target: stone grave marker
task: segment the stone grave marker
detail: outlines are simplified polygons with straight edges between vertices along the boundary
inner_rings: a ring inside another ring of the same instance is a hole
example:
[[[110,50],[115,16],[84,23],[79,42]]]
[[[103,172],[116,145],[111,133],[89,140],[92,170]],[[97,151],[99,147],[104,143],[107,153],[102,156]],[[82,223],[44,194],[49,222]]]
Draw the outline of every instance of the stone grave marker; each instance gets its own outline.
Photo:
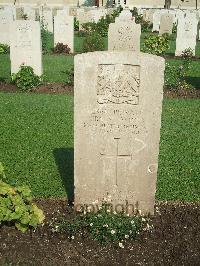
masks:
[[[127,22],[132,20],[132,14],[129,9],[124,9],[119,15],[119,16],[115,18],[115,22]]]
[[[85,205],[90,205],[89,208],[95,210],[98,204],[102,203],[104,198],[110,198],[115,211],[119,211],[123,208],[130,214],[139,209],[143,214],[154,213],[154,208],[158,161],[160,132],[164,77],[165,62],[163,58],[143,53],[132,52],[114,52],[94,52],[75,56],[75,152],[75,208],[78,209]]]
[[[182,52],[186,49],[191,48],[193,52],[193,55],[195,55],[196,42],[197,34],[198,22],[196,18],[196,14],[195,13],[187,12],[181,15],[183,16],[179,18],[178,21],[177,31],[176,46],[176,50],[175,55],[177,56],[181,56]]]
[[[170,35],[172,34],[173,26],[174,16],[172,14],[166,13],[167,14],[163,14],[161,15],[160,26],[159,34],[162,35],[166,33]]]
[[[17,73],[19,70],[22,64],[33,67],[35,74],[42,75],[42,54],[41,39],[40,24],[38,21],[24,20],[14,21],[11,25],[11,34],[10,49],[11,69],[11,73]]]
[[[132,21],[128,22],[122,22],[112,23],[109,25],[108,38],[108,50],[111,51],[116,51],[114,50],[123,51],[140,51],[140,41],[141,29],[141,25],[136,23]]]
[[[24,6],[24,14],[26,15],[28,20],[32,20],[35,21],[36,19],[36,13],[35,9],[31,8],[33,7],[28,6]]]
[[[9,45],[10,43],[10,25],[14,18],[12,13],[11,10],[1,9],[0,12],[0,42],[1,44],[5,44]]]
[[[70,52],[73,53],[74,51],[74,17],[70,16],[69,16],[58,15],[54,17],[54,45],[55,47],[57,43],[62,43],[69,46],[71,50]]]

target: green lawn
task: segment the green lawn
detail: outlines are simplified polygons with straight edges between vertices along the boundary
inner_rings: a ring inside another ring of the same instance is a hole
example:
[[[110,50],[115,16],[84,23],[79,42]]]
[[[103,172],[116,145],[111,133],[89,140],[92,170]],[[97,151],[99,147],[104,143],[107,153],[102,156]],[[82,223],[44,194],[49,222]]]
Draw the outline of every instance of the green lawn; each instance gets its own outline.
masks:
[[[9,182],[17,184],[28,184],[32,189],[34,196],[39,197],[64,197],[66,194],[71,195],[72,191],[73,177],[73,96],[63,95],[57,95],[14,93],[0,93],[0,160],[4,164]],[[200,164],[200,146],[199,142],[200,122],[200,100],[180,100],[175,99],[171,100],[164,100],[162,122],[159,164],[157,199],[162,200],[200,200],[200,172],[199,168]]]

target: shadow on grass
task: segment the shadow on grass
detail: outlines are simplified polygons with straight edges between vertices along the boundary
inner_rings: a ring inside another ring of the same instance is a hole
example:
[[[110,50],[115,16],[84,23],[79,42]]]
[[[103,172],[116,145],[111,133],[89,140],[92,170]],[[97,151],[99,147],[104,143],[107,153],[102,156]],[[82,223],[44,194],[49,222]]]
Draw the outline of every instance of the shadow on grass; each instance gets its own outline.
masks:
[[[186,80],[189,84],[191,84],[194,88],[199,89],[200,89],[200,77],[187,77]]]
[[[56,163],[64,186],[67,194],[68,200],[68,204],[72,205],[72,204],[74,200],[74,149],[72,148],[58,148],[60,149],[55,149],[53,152],[55,160]]]

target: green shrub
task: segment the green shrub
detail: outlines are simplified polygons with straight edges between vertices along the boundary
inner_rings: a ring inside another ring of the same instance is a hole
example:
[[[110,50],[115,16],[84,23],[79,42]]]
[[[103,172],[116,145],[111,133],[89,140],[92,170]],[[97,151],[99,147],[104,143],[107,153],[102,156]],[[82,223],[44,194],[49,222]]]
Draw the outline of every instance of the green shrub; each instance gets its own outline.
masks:
[[[47,53],[52,49],[48,46],[50,46],[50,41],[52,40],[53,34],[47,30],[47,29],[44,25],[43,23],[41,26],[41,35],[42,45],[42,49],[43,53]]]
[[[15,74],[12,74],[11,79],[12,77],[12,81],[20,90],[27,91],[31,89],[31,88],[39,86],[41,83],[41,77],[37,76],[34,72],[33,68],[29,66],[21,65],[19,72]]]
[[[104,41],[101,35],[95,32],[91,34],[86,37],[83,43],[83,50],[84,52],[88,52],[101,51],[105,49]]]
[[[54,53],[62,54],[61,53],[69,54],[71,49],[70,49],[68,45],[64,45],[63,43],[57,43],[54,49]]]
[[[101,35],[102,37],[106,37],[108,34],[109,24],[115,22],[115,18],[119,15],[119,11],[115,10],[111,15],[107,15],[104,17],[100,18],[98,22],[97,23],[93,22],[88,22],[83,24],[82,27],[85,34],[91,34],[95,32]],[[80,36],[81,32],[79,35]]]
[[[123,248],[127,240],[132,240],[136,238],[141,230],[147,225],[147,220],[139,215],[129,216],[121,211],[121,213],[111,212],[109,204],[104,203],[101,207],[97,212],[84,212],[76,217],[72,220],[64,220],[59,223],[55,224],[54,229],[56,231],[62,232],[66,232],[69,237],[73,239],[77,235],[81,235],[83,236],[87,234],[94,240],[96,240],[103,244],[110,242],[118,245]]]
[[[79,22],[75,16],[74,21],[74,31],[79,31]]]
[[[0,44],[0,54],[5,54],[9,53],[10,49],[10,47],[8,45],[4,44]]]
[[[31,190],[26,186],[14,187],[5,182],[5,176],[3,167],[0,162],[0,225],[5,224],[15,224],[16,228],[21,231],[24,232],[28,230],[28,228],[32,228],[36,229],[38,225],[42,223],[44,219],[44,215],[42,210],[37,207],[36,204],[32,203]]]
[[[147,32],[151,31],[153,24],[151,22],[143,20],[143,16],[140,25],[141,23],[141,31],[143,32]]]
[[[150,53],[150,54],[161,55],[165,54],[165,53],[169,48],[169,42],[168,38],[162,36],[156,35],[148,35],[150,36],[146,36],[144,42],[144,51]]]
[[[72,86],[74,83],[74,69],[72,68],[65,71],[66,76],[66,80],[65,83],[70,86]]]
[[[182,54],[182,61],[179,61],[182,63],[178,66],[172,66],[168,64],[166,64],[165,73],[165,86],[170,88],[173,89],[191,89],[193,88],[192,85],[187,83],[187,78],[189,71],[191,68],[192,59],[193,55],[193,51],[189,48],[190,49],[186,49]]]
[[[94,22],[86,22],[88,23],[83,23],[82,25],[82,29],[86,34],[90,34],[95,32],[96,30],[96,23]]]

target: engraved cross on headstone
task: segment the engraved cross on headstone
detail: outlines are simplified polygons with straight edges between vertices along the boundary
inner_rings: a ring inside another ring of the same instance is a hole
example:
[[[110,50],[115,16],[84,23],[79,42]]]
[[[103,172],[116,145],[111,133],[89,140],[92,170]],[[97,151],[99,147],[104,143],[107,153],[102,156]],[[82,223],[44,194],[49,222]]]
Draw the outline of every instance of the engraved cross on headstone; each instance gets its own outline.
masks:
[[[120,153],[119,148],[119,144],[120,138],[114,138],[114,139],[116,143],[116,147],[115,152],[114,154],[109,154],[111,155],[105,154],[100,152],[100,156],[101,155],[105,158],[111,158],[115,159],[115,184],[118,185],[118,161],[119,159],[132,160],[132,154],[128,154],[124,153],[125,154]]]

